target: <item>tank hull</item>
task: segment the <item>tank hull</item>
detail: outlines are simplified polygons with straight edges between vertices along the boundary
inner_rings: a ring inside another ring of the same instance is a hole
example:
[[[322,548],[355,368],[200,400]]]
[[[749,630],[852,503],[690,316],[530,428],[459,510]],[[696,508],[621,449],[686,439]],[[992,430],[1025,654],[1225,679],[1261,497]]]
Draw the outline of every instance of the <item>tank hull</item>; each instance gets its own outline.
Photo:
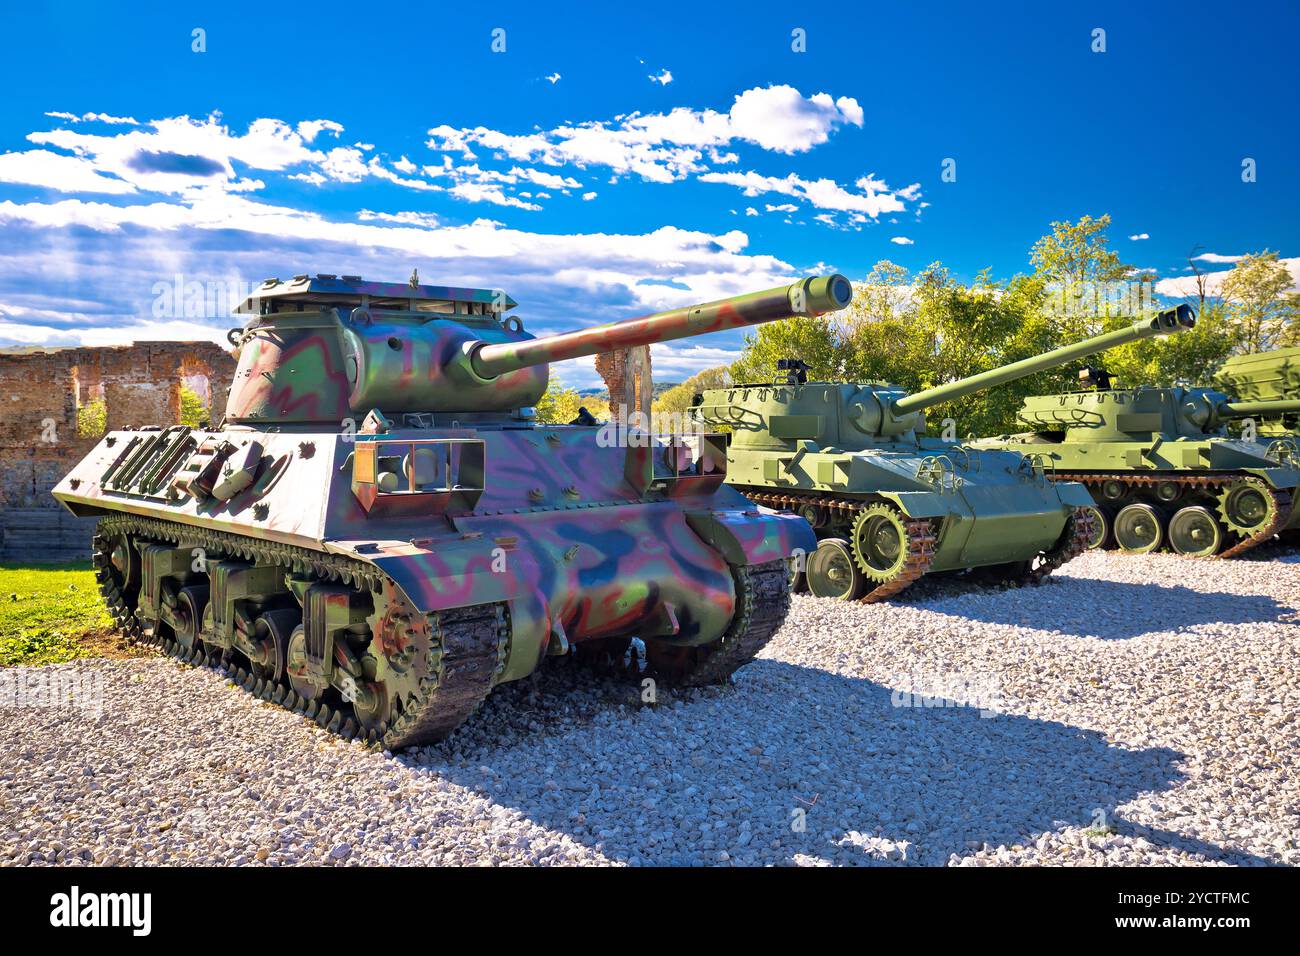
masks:
[[[1199,556],[1233,557],[1283,531],[1300,527],[1300,514],[1292,501],[1300,487],[1300,468],[1274,456],[1272,440],[1246,441],[1223,438],[1196,438],[1155,435],[1144,441],[1057,442],[1032,433],[976,442],[976,447],[1012,451],[1030,457],[1055,479],[1085,484],[1104,530],[1095,545],[1116,546],[1125,551],[1171,548]],[[1169,534],[1171,520],[1184,508],[1200,508],[1208,512],[1223,537],[1216,548],[1203,552],[1192,544],[1177,547]],[[1150,507],[1161,527],[1156,544],[1148,538],[1128,544],[1115,536],[1115,519],[1130,504]],[[1256,522],[1235,514],[1228,497],[1245,484],[1256,486],[1268,506]]]
[[[601,447],[595,427],[399,428],[355,436],[310,428],[121,431],[108,434],[57,486],[53,495],[75,514],[109,516],[129,571],[112,571],[113,542],[107,539],[101,561],[121,591],[152,568],[162,583],[124,602],[135,629],[185,645],[184,600],[219,603],[217,574],[240,581],[274,564],[252,605],[233,598],[193,632],[199,650],[240,661],[237,615],[296,604],[309,632],[311,616],[307,590],[353,587],[355,595],[332,591],[321,600],[345,604],[328,638],[364,662],[390,618],[386,606],[427,621],[473,609],[498,609],[505,629],[490,683],[517,680],[533,672],[546,655],[636,637],[662,648],[710,647],[730,632],[740,613],[737,583],[745,569],[770,568],[815,545],[812,532],[799,518],[763,513],[722,481],[722,474],[669,475],[641,449]],[[223,500],[184,478],[222,443],[256,451],[255,478]],[[417,494],[403,488],[388,494],[361,479],[367,461],[396,459],[401,451],[417,457],[407,476],[434,461]],[[357,717],[358,728],[384,735],[380,721]],[[330,663],[317,662],[318,683],[332,681]],[[307,674],[299,684],[282,674],[299,693],[311,690]],[[418,742],[418,736],[391,738],[393,746]],[[335,712],[346,711],[346,701],[334,700]]]

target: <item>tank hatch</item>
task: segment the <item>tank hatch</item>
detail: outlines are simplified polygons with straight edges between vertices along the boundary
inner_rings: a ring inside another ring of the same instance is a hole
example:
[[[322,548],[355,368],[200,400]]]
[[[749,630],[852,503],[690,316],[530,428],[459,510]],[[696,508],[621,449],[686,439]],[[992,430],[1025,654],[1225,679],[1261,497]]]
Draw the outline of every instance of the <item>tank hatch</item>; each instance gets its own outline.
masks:
[[[263,281],[235,311],[244,314],[260,315],[289,311],[315,311],[319,305],[360,306],[382,310],[468,315],[498,314],[516,306],[517,302],[499,290],[438,286],[421,284],[414,272],[407,283],[371,282],[354,275],[318,274],[314,276],[303,274],[288,280],[269,278]]]

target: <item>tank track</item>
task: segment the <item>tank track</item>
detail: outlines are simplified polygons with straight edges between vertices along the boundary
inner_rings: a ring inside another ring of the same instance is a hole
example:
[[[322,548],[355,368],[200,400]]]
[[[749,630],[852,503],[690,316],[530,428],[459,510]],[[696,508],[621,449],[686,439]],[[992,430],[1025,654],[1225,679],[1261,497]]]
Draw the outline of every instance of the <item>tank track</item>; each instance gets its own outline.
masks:
[[[1086,486],[1100,505],[1099,489],[1102,483],[1113,480],[1149,488],[1167,482],[1172,482],[1182,487],[1208,492],[1218,492],[1239,481],[1255,481],[1257,485],[1272,500],[1274,517],[1266,527],[1212,557],[1219,559],[1230,559],[1268,541],[1286,525],[1291,515],[1293,500],[1290,492],[1274,488],[1263,482],[1239,474],[1217,473],[1190,476],[1074,473],[1061,472],[1054,475],[1054,480],[1078,481]]]
[[[785,559],[754,566],[731,566],[736,588],[737,613],[726,632],[719,640],[707,645],[693,646],[657,645],[653,638],[647,641],[645,661],[638,657],[630,637],[605,638],[578,643],[574,655],[583,665],[603,675],[619,679],[638,680],[649,676],[659,679],[672,686],[697,687],[726,682],[738,669],[753,660],[784,622],[790,607],[789,570]]]
[[[185,663],[225,670],[235,683],[259,698],[298,713],[346,739],[362,739],[376,748],[397,749],[440,741],[472,714],[492,689],[508,655],[509,631],[504,605],[496,604],[458,608],[429,615],[435,637],[426,654],[428,675],[420,682],[420,704],[396,715],[391,722],[363,733],[356,720],[339,708],[303,698],[284,684],[261,679],[242,667],[227,666],[228,658],[197,645],[191,652],[175,641],[145,629],[109,571],[108,541],[112,535],[129,534],[153,541],[198,547],[211,553],[276,564],[286,569],[379,592],[386,576],[362,562],[274,542],[251,541],[245,537],[156,519],[112,515],[101,520],[96,532],[92,557],[102,595],[117,626],[132,643],[155,647]]]
[[[1069,561],[1088,550],[1088,544],[1094,529],[1093,515],[1086,508],[1076,507],[1067,520],[1067,527],[1063,533],[1061,541],[1055,546],[1042,554],[1042,562],[1028,571],[1024,579],[1030,584],[1039,585],[1053,572]]]
[[[937,539],[930,519],[913,519],[904,517],[907,557],[901,570],[894,578],[876,586],[860,599],[859,603],[867,604],[882,601],[902,591],[929,572]],[[747,488],[739,488],[740,492],[757,504],[777,510],[795,512],[802,505],[812,505],[836,510],[845,523],[851,524],[858,513],[872,503],[856,499],[844,499],[814,494],[779,494]]]
[[[697,664],[674,682],[680,686],[696,687],[725,682],[736,670],[748,663],[760,652],[783,623],[788,613],[791,600],[788,567],[784,559],[753,566],[732,566],[737,592],[737,613],[727,631],[719,641],[693,649]]]

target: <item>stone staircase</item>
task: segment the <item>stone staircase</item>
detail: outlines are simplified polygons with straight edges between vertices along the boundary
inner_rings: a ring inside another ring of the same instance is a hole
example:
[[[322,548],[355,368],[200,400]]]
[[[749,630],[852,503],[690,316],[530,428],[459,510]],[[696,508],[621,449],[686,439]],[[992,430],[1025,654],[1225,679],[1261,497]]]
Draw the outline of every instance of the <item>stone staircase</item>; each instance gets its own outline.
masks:
[[[97,518],[77,518],[62,508],[21,508],[0,509],[0,561],[13,562],[89,561],[93,533]]]

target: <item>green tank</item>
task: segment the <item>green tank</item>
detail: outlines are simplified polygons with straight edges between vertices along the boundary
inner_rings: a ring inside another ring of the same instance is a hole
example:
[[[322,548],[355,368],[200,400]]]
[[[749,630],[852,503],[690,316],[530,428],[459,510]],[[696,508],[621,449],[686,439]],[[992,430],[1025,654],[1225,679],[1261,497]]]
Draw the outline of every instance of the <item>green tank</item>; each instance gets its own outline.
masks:
[[[819,539],[816,550],[806,557],[802,583],[816,596],[877,602],[897,593],[927,573],[982,568],[998,579],[1037,582],[1084,549],[1093,535],[1089,494],[1080,484],[1051,482],[1032,456],[922,436],[925,409],[1132,341],[1175,332],[1195,323],[1190,310],[1168,312],[1060,349],[914,394],[882,383],[807,382],[807,366],[797,359],[780,361],[781,380],[710,390],[696,396],[691,413],[696,424],[730,428],[727,481],[761,506],[797,513],[811,523]]]
[[[1265,352],[1235,356],[1229,359],[1215,378],[1216,385],[1224,391],[1247,401],[1271,402],[1300,398],[1300,347],[1288,347]],[[1276,411],[1276,406],[1268,405],[1254,419],[1254,434],[1262,439],[1295,438],[1300,432],[1300,415]]]
[[[1091,547],[1116,547],[1128,553],[1146,553],[1166,548],[1195,557],[1232,557],[1295,527],[1300,516],[1293,508],[1293,498],[1300,481],[1300,469],[1295,440],[1285,436],[1251,440],[1229,434],[1230,422],[1277,418],[1300,413],[1300,399],[1233,401],[1221,391],[1196,387],[1111,388],[1108,375],[1091,370],[1090,387],[1077,392],[1026,397],[1017,417],[1034,431],[978,441],[976,447],[1018,452],[1031,458],[1056,481],[1084,483],[1093,497]]]

